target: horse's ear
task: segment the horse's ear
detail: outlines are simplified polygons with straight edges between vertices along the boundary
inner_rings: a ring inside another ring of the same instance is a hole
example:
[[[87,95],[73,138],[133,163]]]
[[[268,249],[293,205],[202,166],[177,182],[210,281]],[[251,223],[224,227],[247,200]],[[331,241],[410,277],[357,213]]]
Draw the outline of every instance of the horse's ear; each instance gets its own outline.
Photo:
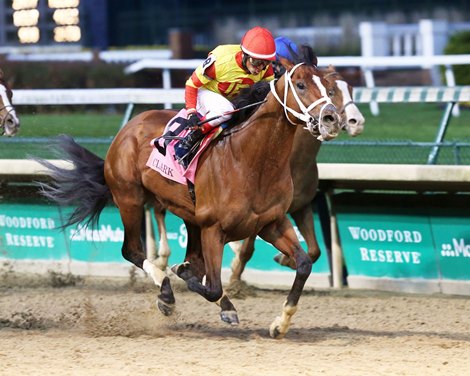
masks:
[[[332,67],[334,66],[330,64],[326,69],[327,74],[328,73],[331,73],[335,71],[334,67]]]
[[[279,61],[281,64],[286,70],[287,71],[291,69],[294,65],[291,61],[285,58],[281,57],[279,57]]]
[[[300,46],[301,52],[301,53],[303,57],[303,61],[309,64],[316,66],[318,65],[318,60],[316,55],[312,47],[308,45],[304,44]]]
[[[318,59],[316,55],[315,54],[312,58],[312,63],[316,68],[318,65]]]

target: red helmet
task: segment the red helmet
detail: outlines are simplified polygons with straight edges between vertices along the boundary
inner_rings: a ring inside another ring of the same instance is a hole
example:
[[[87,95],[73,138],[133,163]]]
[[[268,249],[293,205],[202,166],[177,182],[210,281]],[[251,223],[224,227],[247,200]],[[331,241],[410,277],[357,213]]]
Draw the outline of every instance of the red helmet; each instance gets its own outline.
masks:
[[[258,26],[256,26],[246,32],[242,39],[241,44],[241,48],[243,52],[252,57],[258,59],[266,60],[270,60],[274,61],[276,54],[276,47],[274,39],[271,33],[268,29]]]

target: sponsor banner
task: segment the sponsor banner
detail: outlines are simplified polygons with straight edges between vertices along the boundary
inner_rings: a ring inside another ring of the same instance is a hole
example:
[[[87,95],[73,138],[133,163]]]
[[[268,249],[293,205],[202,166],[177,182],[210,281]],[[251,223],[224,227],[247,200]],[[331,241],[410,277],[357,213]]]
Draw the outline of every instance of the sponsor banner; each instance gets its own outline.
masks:
[[[442,279],[459,280],[465,279],[470,280],[470,217],[451,216],[453,217],[440,216],[430,218],[430,223],[435,240],[436,252]]]
[[[69,248],[62,231],[57,229],[62,223],[59,210],[53,206],[13,203],[0,203],[0,257],[14,259],[32,259],[61,260],[69,258]]]
[[[70,212],[72,208],[61,211],[57,207],[43,204],[0,203],[0,257],[13,259],[70,260],[89,262],[116,262],[129,263],[121,256],[121,249],[124,237],[124,231],[117,207],[106,207],[101,214],[98,226],[92,229],[82,226],[68,226],[63,231],[59,229],[62,224],[61,218],[66,218]],[[166,217],[167,235],[172,253],[169,262],[171,264],[183,262],[185,253],[187,241],[187,232],[183,221],[169,212]],[[278,252],[273,246],[258,238],[255,243],[256,252],[246,267],[267,271],[287,271],[291,270],[277,264],[273,258]],[[315,228],[318,241],[322,250],[322,255],[313,267],[313,272],[319,273],[330,274],[330,269],[318,218],[315,218]],[[226,245],[223,260],[223,267],[229,268],[234,254],[229,245]],[[306,250],[306,245],[295,227],[300,238],[302,247]],[[154,229],[157,234],[157,227],[154,220]]]
[[[410,213],[405,215],[391,213],[383,214],[372,211],[366,214],[360,208],[358,212],[351,210],[345,213],[338,212],[337,217],[342,247],[348,274],[374,277],[435,279],[439,278],[433,235],[427,216]]]
[[[181,219],[171,214],[167,214],[166,219],[167,235],[170,247],[172,253],[169,260],[170,265],[182,262],[186,251],[187,237],[186,227]],[[272,245],[257,237],[255,244],[255,251],[252,258],[247,265],[248,268],[257,269],[265,271],[286,271],[291,270],[276,263],[273,259],[279,252]],[[321,255],[317,262],[313,265],[312,273],[323,273],[330,274],[330,268],[322,234],[319,218],[315,215],[315,230],[318,242],[322,251]],[[225,245],[222,267],[229,269],[234,256],[234,253],[229,245]],[[301,242],[302,248],[307,252],[307,245],[296,226],[293,226]],[[157,233],[157,226],[154,220],[154,228]]]
[[[82,226],[70,226],[65,229],[65,237],[70,249],[70,256],[72,260],[88,262],[128,262],[122,257],[121,250],[124,238],[124,229],[117,209],[113,207],[105,207],[101,214],[98,225],[94,228]],[[65,219],[68,213],[64,213]]]

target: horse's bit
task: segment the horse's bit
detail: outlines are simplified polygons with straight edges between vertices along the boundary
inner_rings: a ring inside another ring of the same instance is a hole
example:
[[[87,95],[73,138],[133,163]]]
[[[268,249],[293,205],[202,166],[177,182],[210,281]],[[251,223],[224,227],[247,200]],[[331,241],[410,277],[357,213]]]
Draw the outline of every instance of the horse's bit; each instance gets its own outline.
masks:
[[[331,100],[327,95],[325,87],[322,85],[319,77],[315,75],[311,77],[320,90],[322,97],[312,103],[307,108],[301,101],[295,89],[291,78],[295,70],[304,63],[300,63],[284,74],[286,82],[284,92],[284,102],[280,99],[275,89],[275,82],[274,80],[270,82],[270,88],[273,95],[282,106],[283,106],[286,117],[291,124],[298,125],[287,116],[289,111],[293,116],[302,121],[306,124],[305,129],[309,130],[310,134],[314,132],[319,123],[319,121],[310,115],[309,112],[318,105],[323,104],[320,110],[320,120],[322,117],[322,113],[326,106],[330,105],[334,106]],[[287,97],[289,86],[297,103],[302,113],[300,113],[287,106]],[[318,140],[322,141],[322,136],[318,136]]]

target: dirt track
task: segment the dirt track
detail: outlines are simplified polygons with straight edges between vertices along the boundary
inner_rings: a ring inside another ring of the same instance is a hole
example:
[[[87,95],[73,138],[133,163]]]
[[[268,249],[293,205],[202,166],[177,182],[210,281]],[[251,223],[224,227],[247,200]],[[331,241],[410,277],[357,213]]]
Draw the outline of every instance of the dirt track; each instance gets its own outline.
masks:
[[[254,296],[234,300],[241,322],[239,327],[230,327],[219,320],[217,307],[176,283],[177,313],[169,318],[162,316],[155,308],[156,293],[150,282],[139,280],[89,280],[77,281],[55,276],[35,278],[6,273],[0,276],[0,375],[151,375],[335,375],[460,375],[468,375],[470,368],[470,297],[428,296],[406,295],[360,291],[311,291],[304,294],[290,330],[282,341],[269,338],[268,326],[279,313],[287,292],[254,290]],[[56,287],[51,285],[66,285],[76,282],[76,286]]]

